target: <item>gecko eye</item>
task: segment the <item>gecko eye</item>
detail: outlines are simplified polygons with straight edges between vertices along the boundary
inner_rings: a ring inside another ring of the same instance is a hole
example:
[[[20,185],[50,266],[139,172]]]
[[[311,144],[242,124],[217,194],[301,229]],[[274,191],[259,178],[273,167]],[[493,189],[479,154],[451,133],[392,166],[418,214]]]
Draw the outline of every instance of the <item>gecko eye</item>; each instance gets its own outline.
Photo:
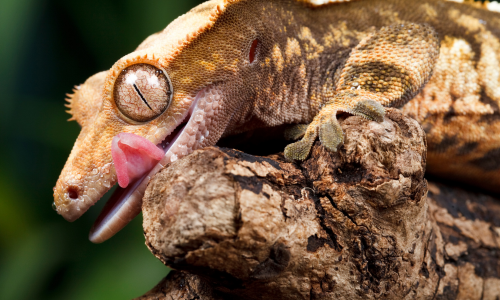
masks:
[[[172,91],[171,84],[166,74],[161,70],[149,64],[136,64],[124,69],[118,77],[114,86],[114,99],[117,107],[124,116],[138,122],[144,122],[152,120],[162,114],[168,107],[171,101]]]

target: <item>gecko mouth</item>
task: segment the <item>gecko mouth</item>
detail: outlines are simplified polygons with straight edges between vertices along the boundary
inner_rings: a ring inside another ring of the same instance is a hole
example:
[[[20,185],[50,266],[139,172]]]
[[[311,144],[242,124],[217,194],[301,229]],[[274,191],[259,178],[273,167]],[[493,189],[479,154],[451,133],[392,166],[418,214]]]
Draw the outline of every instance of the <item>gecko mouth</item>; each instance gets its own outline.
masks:
[[[148,182],[164,165],[159,161],[149,173],[133,181],[125,188],[118,186],[105,205],[95,222],[90,231],[89,238],[93,243],[100,243],[105,241],[125,226],[140,213],[143,195]],[[188,122],[183,122],[169,135],[158,145],[167,153],[170,148],[175,142],[182,132]]]
[[[148,183],[151,178],[166,165],[204,145],[209,133],[207,129],[211,122],[211,117],[217,113],[219,100],[221,99],[220,90],[213,85],[210,85],[198,92],[194,98],[191,107],[183,121],[158,145],[164,152],[163,158],[158,162],[143,176],[131,182],[124,188],[118,187],[105,205],[90,231],[89,240],[95,243],[101,243],[108,239],[121,229],[140,213],[142,204],[142,199]]]

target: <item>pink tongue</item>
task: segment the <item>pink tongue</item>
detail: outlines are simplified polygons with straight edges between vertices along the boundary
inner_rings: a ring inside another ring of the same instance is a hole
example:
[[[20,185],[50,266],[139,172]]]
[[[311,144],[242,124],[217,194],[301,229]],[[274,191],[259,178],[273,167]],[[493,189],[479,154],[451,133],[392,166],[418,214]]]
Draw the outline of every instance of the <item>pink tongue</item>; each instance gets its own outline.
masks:
[[[164,151],[148,140],[132,133],[121,133],[113,137],[111,151],[119,186],[123,188],[127,187],[129,183],[142,176],[153,168],[157,161],[161,160],[164,155]]]

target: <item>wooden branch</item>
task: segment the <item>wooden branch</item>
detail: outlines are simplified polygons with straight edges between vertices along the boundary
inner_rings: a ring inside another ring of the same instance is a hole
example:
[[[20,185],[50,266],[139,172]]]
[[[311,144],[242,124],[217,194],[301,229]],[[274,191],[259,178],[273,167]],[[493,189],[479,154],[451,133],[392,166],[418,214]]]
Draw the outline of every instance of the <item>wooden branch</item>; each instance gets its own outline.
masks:
[[[449,299],[493,299],[500,294],[500,204],[496,199],[482,195],[469,193],[433,183],[429,185],[429,198],[426,202],[427,183],[423,176],[425,172],[425,135],[418,123],[394,109],[388,109],[385,121],[377,124],[352,115],[341,123],[346,139],[338,153],[331,153],[316,142],[309,158],[302,163],[288,162],[280,155],[257,157],[233,150],[214,147],[202,149],[166,167],[151,180],[144,198],[143,211],[146,243],[152,253],[168,266],[181,271],[174,271],[141,299],[322,299],[432,299],[442,297]]]

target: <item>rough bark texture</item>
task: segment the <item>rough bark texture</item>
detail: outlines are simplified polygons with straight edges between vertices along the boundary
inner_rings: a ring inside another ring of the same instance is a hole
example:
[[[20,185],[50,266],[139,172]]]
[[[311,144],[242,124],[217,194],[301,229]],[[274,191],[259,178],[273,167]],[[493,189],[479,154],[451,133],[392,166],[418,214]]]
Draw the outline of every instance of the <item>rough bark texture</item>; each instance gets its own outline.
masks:
[[[152,253],[168,266],[181,271],[173,271],[151,291],[139,299],[453,299],[500,299],[500,203],[492,198],[433,183],[428,185],[424,178],[426,149],[424,133],[416,121],[403,115],[397,110],[389,109],[383,123],[370,122],[354,115],[341,122],[346,141],[337,154],[326,151],[317,141],[309,158],[300,163],[286,161],[281,155],[255,157],[238,151],[214,147],[199,150],[165,168],[151,180],[144,199],[143,210],[146,242]]]

